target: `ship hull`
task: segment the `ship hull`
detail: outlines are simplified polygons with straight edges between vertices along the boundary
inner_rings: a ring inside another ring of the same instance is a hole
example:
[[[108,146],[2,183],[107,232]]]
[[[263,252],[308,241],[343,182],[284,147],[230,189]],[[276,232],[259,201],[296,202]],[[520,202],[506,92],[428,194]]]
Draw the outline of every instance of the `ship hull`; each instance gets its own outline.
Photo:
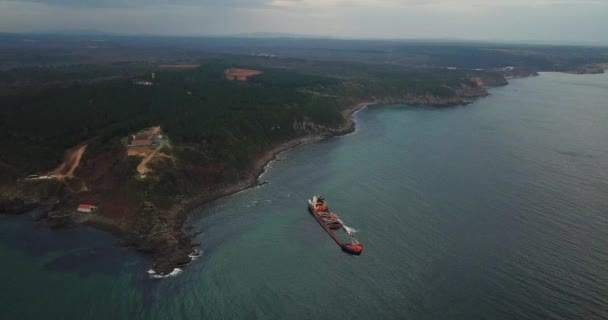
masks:
[[[362,251],[363,247],[360,243],[346,243],[342,242],[336,234],[334,230],[343,229],[343,225],[339,221],[333,222],[329,224],[325,221],[321,215],[322,213],[315,212],[313,205],[311,200],[309,200],[308,210],[310,214],[314,217],[321,226],[330,236],[341,248],[345,252],[352,255],[360,255]],[[329,210],[323,213],[331,214]]]

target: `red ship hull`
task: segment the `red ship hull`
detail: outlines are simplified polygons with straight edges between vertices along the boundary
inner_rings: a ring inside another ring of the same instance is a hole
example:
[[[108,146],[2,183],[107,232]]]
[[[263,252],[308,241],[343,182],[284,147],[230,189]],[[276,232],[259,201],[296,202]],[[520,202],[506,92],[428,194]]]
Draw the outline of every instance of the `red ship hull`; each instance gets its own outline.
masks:
[[[348,233],[339,219],[337,219],[337,216],[329,211],[326,206],[316,211],[312,201],[309,201],[309,211],[315,218],[321,226],[330,236],[341,248],[344,252],[355,255],[361,255],[364,246],[352,238],[352,234],[349,235],[354,242],[349,243],[341,241],[339,237],[336,235],[335,230],[343,229],[348,235]]]

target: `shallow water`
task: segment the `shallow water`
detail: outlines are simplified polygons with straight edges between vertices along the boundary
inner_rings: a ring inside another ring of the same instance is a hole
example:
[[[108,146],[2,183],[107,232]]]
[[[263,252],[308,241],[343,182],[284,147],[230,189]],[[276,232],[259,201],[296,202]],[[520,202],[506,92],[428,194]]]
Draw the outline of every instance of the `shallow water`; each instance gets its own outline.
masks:
[[[357,114],[357,131],[353,134],[306,145],[282,154],[261,179],[271,183],[243,192],[199,209],[191,218],[195,230],[201,231],[202,255],[178,276],[165,279],[148,279],[149,260],[118,246],[112,238],[98,231],[83,229],[52,231],[34,228],[26,218],[0,217],[0,284],[0,315],[7,319],[36,319],[41,318],[86,319],[328,319],[342,317],[353,319],[608,319],[608,130],[608,75],[588,76],[545,74],[539,77],[512,81],[510,86],[490,90],[492,95],[465,107],[443,108],[396,106],[371,107]],[[359,230],[358,237],[365,247],[361,257],[345,255],[306,211],[306,200],[313,194],[325,194],[331,207],[349,225]]]

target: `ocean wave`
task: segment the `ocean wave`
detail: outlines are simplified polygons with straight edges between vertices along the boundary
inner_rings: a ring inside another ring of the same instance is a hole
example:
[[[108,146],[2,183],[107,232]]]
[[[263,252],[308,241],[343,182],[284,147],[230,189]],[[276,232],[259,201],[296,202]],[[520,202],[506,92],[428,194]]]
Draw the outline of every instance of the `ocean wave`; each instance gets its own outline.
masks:
[[[195,261],[196,260],[202,255],[202,251],[201,250],[197,250],[195,249],[192,254],[187,255],[190,257],[191,261]]]
[[[160,279],[178,276],[178,275],[182,273],[183,270],[179,268],[174,268],[172,272],[168,274],[164,275],[155,274],[157,273],[155,271],[151,269],[146,272],[150,275],[150,278],[156,279]]]
[[[350,234],[357,233],[358,231],[357,229],[350,227],[344,224],[344,222],[340,219],[337,220],[342,224],[342,225],[345,231]]]

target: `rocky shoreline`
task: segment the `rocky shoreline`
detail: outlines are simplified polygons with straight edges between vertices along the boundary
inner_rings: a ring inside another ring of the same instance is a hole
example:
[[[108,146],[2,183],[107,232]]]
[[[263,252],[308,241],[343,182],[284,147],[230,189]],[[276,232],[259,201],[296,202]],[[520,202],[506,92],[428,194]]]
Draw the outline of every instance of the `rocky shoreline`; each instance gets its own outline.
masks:
[[[160,241],[154,236],[150,238],[150,233],[143,233],[131,234],[125,238],[124,244],[142,252],[152,254],[153,265],[152,269],[155,274],[161,276],[173,273],[176,269],[188,264],[197,253],[195,248],[199,245],[192,242],[197,234],[189,234],[184,229],[189,213],[198,207],[215,200],[226,197],[251,188],[260,185],[259,177],[267,170],[267,166],[276,159],[279,154],[304,144],[335,136],[347,134],[355,130],[354,113],[376,102],[366,102],[357,104],[341,112],[346,121],[344,125],[336,129],[326,128],[316,133],[297,138],[277,145],[257,158],[250,173],[244,178],[233,184],[227,184],[212,191],[208,191],[204,195],[182,200],[180,206],[174,211],[176,218],[174,225],[175,238],[170,241]],[[154,205],[148,204],[147,210],[152,213],[155,209]]]
[[[161,276],[171,274],[177,269],[191,262],[193,256],[197,254],[196,248],[199,244],[194,243],[195,234],[185,228],[190,212],[204,204],[256,186],[260,184],[259,178],[266,170],[269,163],[276,159],[279,154],[303,144],[353,132],[355,128],[354,114],[367,106],[377,104],[399,104],[439,106],[450,106],[468,104],[474,98],[487,96],[488,92],[482,87],[472,87],[464,84],[457,88],[451,88],[456,94],[450,97],[439,97],[428,94],[416,96],[408,95],[403,96],[378,98],[372,97],[366,101],[351,101],[352,106],[342,110],[343,124],[336,128],[327,127],[305,121],[294,124],[294,129],[301,133],[300,137],[273,146],[256,158],[251,169],[236,182],[201,190],[197,196],[183,197],[176,199],[176,205],[170,210],[163,210],[148,202],[144,202],[138,209],[138,218],[134,227],[128,230],[121,228],[120,223],[95,214],[78,215],[65,208],[55,208],[53,201],[27,201],[17,197],[10,201],[0,202],[0,214],[23,214],[41,205],[44,211],[33,218],[39,223],[48,227],[57,228],[82,224],[113,233],[121,239],[121,244],[152,256],[154,274]]]
[[[14,215],[18,215],[32,210],[38,207],[40,205],[37,203],[28,203],[20,198],[15,198],[6,201],[0,202],[0,214]]]
[[[608,63],[603,63],[605,64],[594,64],[582,66],[576,69],[570,71],[567,73],[583,75],[584,74],[603,74],[608,68]]]
[[[471,98],[482,97],[489,95],[485,89],[472,93],[460,94],[456,97],[448,98],[439,98],[431,95],[415,96],[390,97],[363,102],[358,102],[340,112],[346,123],[337,128],[331,128],[304,124],[306,130],[313,133],[276,145],[261,155],[254,161],[253,169],[242,179],[235,183],[222,186],[204,193],[204,195],[182,200],[178,208],[174,210],[176,218],[174,226],[175,239],[165,242],[158,242],[156,238],[148,239],[149,233],[145,234],[140,238],[127,237],[125,244],[138,250],[152,255],[153,263],[152,269],[156,275],[167,275],[175,272],[176,268],[182,267],[190,262],[198,244],[193,243],[196,234],[189,234],[183,229],[190,212],[198,207],[215,200],[226,197],[262,184],[259,179],[267,169],[268,165],[282,153],[305,144],[351,133],[357,128],[353,117],[357,112],[371,105],[396,104],[415,105],[425,105],[439,107],[445,107],[469,104]],[[147,210],[152,212],[156,209],[149,203]]]

